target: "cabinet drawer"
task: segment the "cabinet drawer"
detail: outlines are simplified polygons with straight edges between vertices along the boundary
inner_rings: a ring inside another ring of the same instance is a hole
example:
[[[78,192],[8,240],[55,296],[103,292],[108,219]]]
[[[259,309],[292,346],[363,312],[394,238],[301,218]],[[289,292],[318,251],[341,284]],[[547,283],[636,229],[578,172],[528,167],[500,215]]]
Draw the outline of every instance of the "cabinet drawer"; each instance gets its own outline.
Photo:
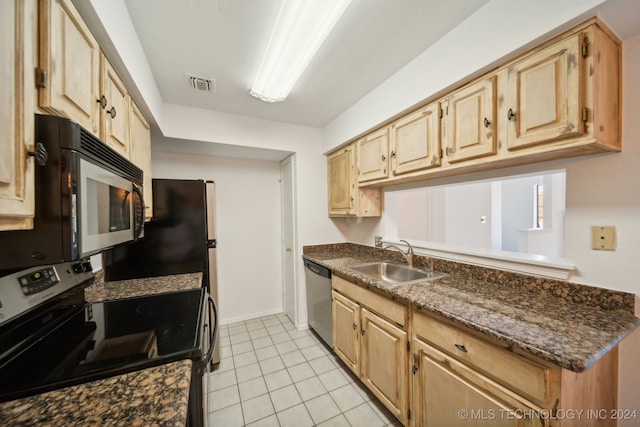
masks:
[[[551,368],[535,362],[513,353],[440,321],[432,317],[416,312],[413,319],[413,329],[416,336],[432,344],[446,353],[490,377],[497,382],[540,405],[545,407],[549,400]]]
[[[368,307],[379,315],[393,322],[400,326],[405,326],[407,317],[407,307],[390,299],[390,297],[386,297],[373,292],[352,283],[340,277],[334,275],[332,278],[332,285],[333,289],[366,307]]]

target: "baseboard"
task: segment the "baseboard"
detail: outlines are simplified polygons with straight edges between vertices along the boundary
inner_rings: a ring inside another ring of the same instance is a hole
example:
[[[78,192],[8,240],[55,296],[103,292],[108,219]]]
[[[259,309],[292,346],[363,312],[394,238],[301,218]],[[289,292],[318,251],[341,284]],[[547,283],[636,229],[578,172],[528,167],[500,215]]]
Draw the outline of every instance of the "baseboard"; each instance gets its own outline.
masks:
[[[271,315],[275,314],[279,314],[283,313],[282,308],[280,308],[257,313],[249,314],[230,318],[220,319],[220,325],[222,326],[227,325],[238,322],[250,320],[257,318]]]

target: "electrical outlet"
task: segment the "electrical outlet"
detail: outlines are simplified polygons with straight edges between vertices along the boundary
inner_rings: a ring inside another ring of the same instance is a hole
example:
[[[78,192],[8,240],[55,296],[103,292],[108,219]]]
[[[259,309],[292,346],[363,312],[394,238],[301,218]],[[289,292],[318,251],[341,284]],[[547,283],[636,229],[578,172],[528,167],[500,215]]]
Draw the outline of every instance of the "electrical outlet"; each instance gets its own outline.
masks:
[[[615,251],[616,247],[616,239],[615,226],[592,226],[592,250],[604,250]]]
[[[382,247],[382,241],[383,237],[381,236],[375,236],[375,246],[378,247]]]

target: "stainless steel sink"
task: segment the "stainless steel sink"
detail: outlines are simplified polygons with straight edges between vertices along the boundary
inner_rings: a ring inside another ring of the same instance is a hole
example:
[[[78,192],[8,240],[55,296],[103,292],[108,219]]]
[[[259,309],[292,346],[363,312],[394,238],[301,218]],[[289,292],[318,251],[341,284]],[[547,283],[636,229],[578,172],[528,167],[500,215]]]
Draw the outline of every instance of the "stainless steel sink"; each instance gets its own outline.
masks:
[[[437,271],[431,272],[410,267],[406,265],[392,262],[385,261],[383,262],[374,262],[347,267],[353,271],[367,276],[374,279],[382,281],[390,285],[402,285],[432,280],[448,276],[449,274]]]

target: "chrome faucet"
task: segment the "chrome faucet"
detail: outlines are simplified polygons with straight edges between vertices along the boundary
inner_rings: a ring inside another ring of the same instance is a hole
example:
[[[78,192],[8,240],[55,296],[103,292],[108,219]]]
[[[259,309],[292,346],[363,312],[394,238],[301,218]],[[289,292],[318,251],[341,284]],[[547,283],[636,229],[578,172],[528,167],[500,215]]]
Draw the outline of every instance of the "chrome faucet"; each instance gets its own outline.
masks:
[[[405,243],[408,247],[407,251],[405,254],[404,250],[393,244],[391,244],[383,246],[383,249],[389,249],[387,248],[395,249],[401,253],[405,259],[409,267],[413,267],[414,261],[414,252],[413,248],[409,242],[405,240],[400,240],[400,241]]]

